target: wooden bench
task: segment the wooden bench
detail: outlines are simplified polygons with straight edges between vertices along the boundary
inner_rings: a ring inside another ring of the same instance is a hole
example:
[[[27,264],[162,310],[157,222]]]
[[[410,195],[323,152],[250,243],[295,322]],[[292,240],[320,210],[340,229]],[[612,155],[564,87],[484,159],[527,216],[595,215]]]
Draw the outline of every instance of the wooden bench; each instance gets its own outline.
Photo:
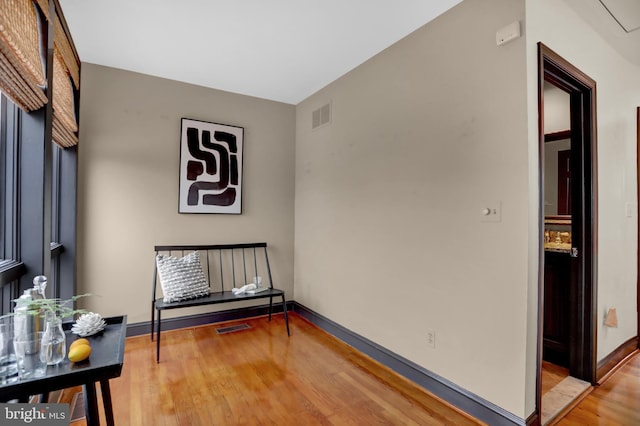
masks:
[[[287,333],[290,335],[287,311],[284,291],[273,287],[271,271],[267,251],[267,242],[255,243],[214,245],[161,245],[155,246],[154,266],[151,309],[151,340],[154,340],[154,326],[157,335],[156,362],[160,361],[161,312],[164,310],[186,308],[199,306],[269,298],[269,322],[271,318],[274,298],[281,298]],[[165,302],[163,297],[157,299],[156,292],[159,280],[157,264],[155,260],[159,254],[182,257],[195,251],[199,252],[203,272],[209,284],[209,295],[181,301]],[[239,288],[252,281],[255,276],[262,276],[262,286],[268,289],[253,294],[245,293],[236,295],[230,289]],[[154,316],[157,310],[157,320]]]

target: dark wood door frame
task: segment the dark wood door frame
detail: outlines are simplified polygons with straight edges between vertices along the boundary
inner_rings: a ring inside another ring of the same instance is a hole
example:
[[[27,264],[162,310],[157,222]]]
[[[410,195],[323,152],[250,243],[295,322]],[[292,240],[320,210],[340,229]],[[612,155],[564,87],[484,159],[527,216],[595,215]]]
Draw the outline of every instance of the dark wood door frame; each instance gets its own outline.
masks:
[[[543,198],[544,186],[544,123],[543,106],[544,98],[543,89],[545,80],[570,94],[570,105],[572,165],[572,247],[577,248],[577,257],[572,258],[572,279],[576,280],[572,286],[570,312],[569,367],[571,376],[596,384],[596,365],[597,277],[596,271],[597,239],[597,221],[596,92],[596,82],[542,43],[538,43],[539,68],[538,72],[539,142],[539,242],[539,284],[537,374],[537,409],[539,413],[541,401],[541,373],[543,341],[543,329],[542,314],[544,310],[544,202]]]
[[[640,205],[640,105],[637,109],[637,205]],[[638,347],[640,349],[640,272],[637,275],[637,312],[638,316],[637,321]],[[640,267],[640,215],[638,215],[638,255],[637,266]]]

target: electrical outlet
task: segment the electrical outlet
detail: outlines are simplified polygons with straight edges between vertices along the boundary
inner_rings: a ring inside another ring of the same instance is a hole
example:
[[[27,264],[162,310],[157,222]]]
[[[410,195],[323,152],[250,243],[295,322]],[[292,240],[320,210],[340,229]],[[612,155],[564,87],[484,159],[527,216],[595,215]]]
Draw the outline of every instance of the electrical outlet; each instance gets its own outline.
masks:
[[[426,331],[427,345],[430,347],[435,349],[435,337],[436,339],[435,331],[431,329],[427,329]]]

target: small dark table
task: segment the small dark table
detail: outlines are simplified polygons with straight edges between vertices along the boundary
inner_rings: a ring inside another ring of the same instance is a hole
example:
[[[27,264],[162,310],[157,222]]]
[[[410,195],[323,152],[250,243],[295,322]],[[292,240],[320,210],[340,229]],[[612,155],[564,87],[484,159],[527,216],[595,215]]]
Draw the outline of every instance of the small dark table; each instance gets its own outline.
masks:
[[[124,349],[126,333],[126,316],[105,318],[107,325],[105,330],[93,336],[87,337],[92,347],[92,352],[88,360],[72,364],[68,359],[55,366],[48,366],[44,377],[27,380],[19,380],[14,383],[0,386],[0,401],[8,401],[14,399],[24,400],[31,395],[47,394],[48,392],[83,385],[87,426],[99,425],[99,418],[95,383],[99,381],[103,402],[107,425],[114,425],[114,421],[111,397],[109,385],[109,379],[119,377],[121,373],[124,359]],[[70,332],[72,323],[64,323],[63,327],[67,336],[67,348],[78,337]]]

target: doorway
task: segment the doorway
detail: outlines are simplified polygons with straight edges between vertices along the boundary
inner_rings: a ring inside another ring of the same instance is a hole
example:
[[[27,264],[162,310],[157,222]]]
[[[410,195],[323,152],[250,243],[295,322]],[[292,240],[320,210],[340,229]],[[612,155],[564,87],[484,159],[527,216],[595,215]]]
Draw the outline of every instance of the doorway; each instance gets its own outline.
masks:
[[[596,382],[596,255],[596,216],[597,194],[596,181],[596,82],[543,44],[538,43],[539,61],[539,170],[540,174],[539,215],[540,238],[539,275],[537,402],[538,413],[543,413],[542,392],[542,369],[543,361],[566,368],[568,375],[592,385]],[[564,197],[555,198],[563,214],[547,215],[545,211],[545,150],[544,87],[546,83],[568,95],[569,113],[569,128],[555,133],[552,137],[563,137],[567,139],[568,152],[562,154],[570,169],[565,169],[564,186],[558,185],[558,192],[564,191]],[[564,227],[564,231],[556,229],[553,238],[549,235],[553,225]],[[551,266],[558,267],[559,274],[551,274]],[[553,321],[549,320],[550,315],[556,315]]]

